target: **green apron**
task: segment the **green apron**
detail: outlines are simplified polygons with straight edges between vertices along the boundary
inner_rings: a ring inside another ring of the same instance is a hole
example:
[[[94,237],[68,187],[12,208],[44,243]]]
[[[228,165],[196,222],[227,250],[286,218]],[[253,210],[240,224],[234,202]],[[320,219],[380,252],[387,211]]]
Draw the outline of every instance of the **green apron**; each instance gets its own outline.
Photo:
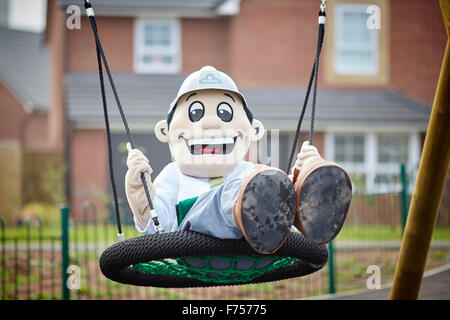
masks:
[[[198,198],[198,196],[196,197],[190,198],[183,200],[179,202],[175,205],[176,209],[176,213],[177,217],[178,225],[179,226]],[[223,177],[213,177],[215,178],[210,178],[209,181],[211,188],[215,188],[223,183],[224,179]]]

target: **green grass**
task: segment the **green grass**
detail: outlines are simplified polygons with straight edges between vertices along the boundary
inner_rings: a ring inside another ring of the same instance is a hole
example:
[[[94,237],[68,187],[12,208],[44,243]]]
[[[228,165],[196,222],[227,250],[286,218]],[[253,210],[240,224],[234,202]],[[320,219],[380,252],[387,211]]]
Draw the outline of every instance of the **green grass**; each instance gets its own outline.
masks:
[[[394,240],[401,240],[401,230],[402,229],[384,225],[344,225],[344,226],[339,234],[336,239],[336,241],[343,240],[371,240],[375,241]]]
[[[400,241],[402,237],[402,232],[400,227],[394,227],[387,225],[370,225],[366,224],[358,225],[352,225],[346,224],[337,237],[335,241]],[[71,243],[80,242],[87,242],[112,243],[117,241],[117,229],[114,224],[100,225],[96,226],[92,225],[74,225],[72,224],[69,229],[69,238]],[[26,240],[28,232],[31,242],[38,243],[39,231],[37,227],[31,227],[29,232],[25,226],[12,228],[6,228],[5,233],[5,237],[10,240],[14,238],[19,239],[19,243],[23,243]],[[60,226],[54,225],[44,226],[42,230],[43,242],[48,242],[50,237],[57,239],[61,235]],[[450,228],[437,227],[434,231],[433,240],[450,240]],[[123,229],[126,239],[137,237],[141,235],[133,225],[124,225]]]
[[[100,224],[96,226],[92,225],[70,225],[69,230],[69,241],[72,242],[117,242],[117,228],[114,224],[100,225]],[[7,228],[5,229],[5,237],[8,242],[14,241],[12,239],[17,238],[20,243],[24,243],[28,236],[32,243],[37,243],[39,238],[40,232],[38,228],[33,226],[28,230],[26,226],[19,226],[21,227]],[[60,226],[54,225],[44,226],[41,231],[43,242],[49,242],[51,238],[58,239],[61,234],[61,230]],[[142,235],[134,228],[136,227],[129,225],[124,225],[123,229],[126,239]]]
[[[400,241],[402,238],[402,232],[400,227],[393,227],[385,225],[345,225],[337,237],[335,241],[362,241],[366,240],[375,241]],[[450,240],[450,228],[445,228],[439,227],[434,230],[433,236],[433,240]]]

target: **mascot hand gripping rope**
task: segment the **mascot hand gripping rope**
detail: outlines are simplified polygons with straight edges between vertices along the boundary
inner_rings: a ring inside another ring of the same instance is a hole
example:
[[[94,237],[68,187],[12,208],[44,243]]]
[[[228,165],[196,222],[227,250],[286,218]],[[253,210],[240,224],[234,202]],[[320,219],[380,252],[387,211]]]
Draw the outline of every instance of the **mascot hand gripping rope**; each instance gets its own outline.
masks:
[[[182,84],[176,97],[171,104],[166,120],[159,121],[155,127],[155,135],[161,142],[168,143],[173,161],[166,166],[152,183],[151,176],[152,170],[148,160],[139,150],[128,147],[127,172],[125,179],[127,199],[133,213],[136,227],[141,233],[153,233],[149,207],[140,174],[144,173],[155,210],[165,231],[191,230],[223,239],[235,239],[243,237],[256,252],[263,254],[272,254],[282,246],[289,233],[296,228],[313,243],[320,245],[330,242],[339,232],[344,222],[351,199],[351,186],[350,179],[342,168],[321,158],[316,148],[307,142],[303,143],[290,177],[280,169],[244,161],[251,143],[260,140],[264,134],[263,124],[254,118],[244,97],[230,77],[210,66],[206,66],[187,77]]]

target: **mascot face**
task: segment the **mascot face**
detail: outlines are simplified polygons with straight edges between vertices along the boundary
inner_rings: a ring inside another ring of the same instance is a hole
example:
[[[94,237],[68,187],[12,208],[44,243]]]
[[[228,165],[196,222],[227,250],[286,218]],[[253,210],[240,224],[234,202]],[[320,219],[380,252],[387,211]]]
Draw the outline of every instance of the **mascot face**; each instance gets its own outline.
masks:
[[[260,121],[253,119],[251,124],[241,99],[235,92],[215,89],[208,89],[189,92],[180,97],[170,123],[165,120],[159,121],[155,128],[155,134],[160,141],[169,143],[171,154],[184,174],[196,177],[215,177],[227,175],[243,160],[249,149],[251,142],[258,141],[264,135],[264,128]]]

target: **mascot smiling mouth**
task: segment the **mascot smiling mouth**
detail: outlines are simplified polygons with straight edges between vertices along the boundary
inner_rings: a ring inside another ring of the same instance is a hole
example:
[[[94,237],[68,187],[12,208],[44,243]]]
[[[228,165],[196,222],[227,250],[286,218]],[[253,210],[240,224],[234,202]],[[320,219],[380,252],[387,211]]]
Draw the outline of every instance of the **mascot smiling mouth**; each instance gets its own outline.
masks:
[[[179,138],[184,140],[188,149],[192,155],[213,154],[228,154],[233,151],[238,137],[244,138],[241,132],[237,132],[239,133],[233,138],[228,137],[224,138],[216,138],[216,137],[197,139],[187,139],[182,135],[179,136]]]

